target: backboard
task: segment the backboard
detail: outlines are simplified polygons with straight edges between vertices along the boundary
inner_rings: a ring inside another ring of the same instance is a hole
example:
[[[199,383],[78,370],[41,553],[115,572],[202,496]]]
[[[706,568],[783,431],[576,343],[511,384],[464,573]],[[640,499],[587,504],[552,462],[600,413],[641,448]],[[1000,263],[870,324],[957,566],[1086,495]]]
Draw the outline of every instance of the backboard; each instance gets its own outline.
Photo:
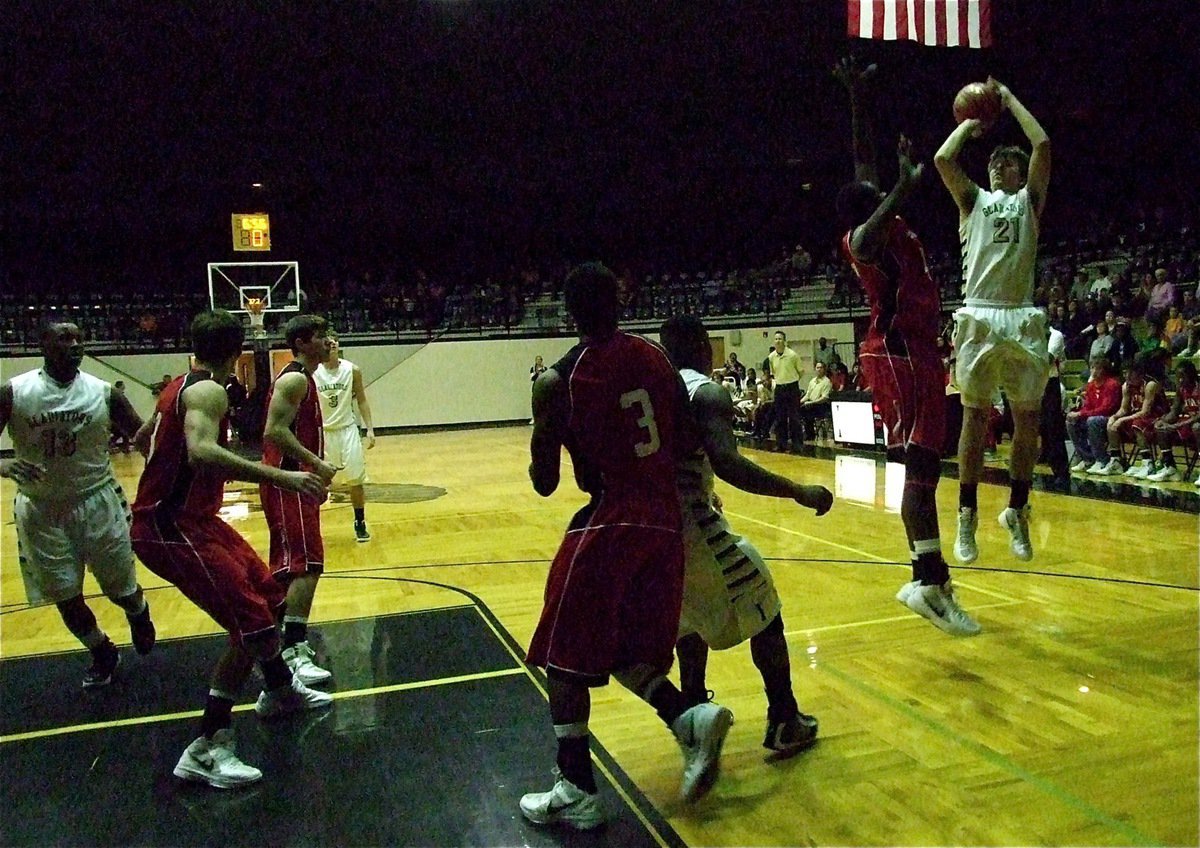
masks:
[[[260,298],[265,305],[264,312],[300,312],[300,286],[298,261],[284,262],[225,262],[207,263],[207,273],[211,307],[235,313],[246,313],[246,301],[251,298]]]

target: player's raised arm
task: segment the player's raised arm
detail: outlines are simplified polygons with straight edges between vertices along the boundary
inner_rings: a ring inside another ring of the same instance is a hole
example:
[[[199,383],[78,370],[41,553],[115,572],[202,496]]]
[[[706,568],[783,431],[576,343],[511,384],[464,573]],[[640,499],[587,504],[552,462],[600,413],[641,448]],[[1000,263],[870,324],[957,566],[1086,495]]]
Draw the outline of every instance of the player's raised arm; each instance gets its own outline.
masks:
[[[1012,114],[1031,144],[1031,152],[1028,169],[1027,186],[1035,212],[1040,220],[1044,206],[1050,177],[1051,161],[1050,140],[1046,132],[1034,116],[1012,93],[1006,86],[989,77],[989,84],[994,85],[999,93],[1002,105]]]
[[[873,139],[873,125],[867,113],[869,102],[867,83],[877,70],[873,63],[862,68],[852,56],[841,60],[833,69],[834,76],[846,89],[850,99],[854,163],[855,167],[855,180],[880,185],[880,180],[878,172],[876,152]]]
[[[911,141],[901,134],[897,148],[899,171],[897,182],[890,193],[882,200],[868,219],[853,231],[850,241],[850,247],[854,257],[869,262],[876,262],[886,240],[887,227],[899,212],[919,181],[923,171],[923,165],[914,162]]]
[[[959,209],[961,217],[969,216],[980,187],[967,176],[959,160],[961,150],[969,138],[977,137],[982,133],[983,125],[978,119],[968,119],[961,122],[950,134],[934,156],[934,163],[945,185]]]
[[[531,456],[529,475],[535,491],[544,497],[551,495],[557,489],[560,479],[561,451],[565,429],[565,386],[556,371],[550,369],[540,375],[534,383],[532,393],[532,403],[534,423],[530,446]]]

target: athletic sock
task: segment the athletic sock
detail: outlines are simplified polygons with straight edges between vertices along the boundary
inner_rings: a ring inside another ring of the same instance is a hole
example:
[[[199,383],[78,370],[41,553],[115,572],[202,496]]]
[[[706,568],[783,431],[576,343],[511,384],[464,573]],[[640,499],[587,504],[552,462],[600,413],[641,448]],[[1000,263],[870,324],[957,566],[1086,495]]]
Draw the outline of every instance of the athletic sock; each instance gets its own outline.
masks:
[[[944,585],[949,579],[949,571],[941,551],[940,537],[928,540],[919,540],[915,542],[915,550],[917,558],[915,571],[920,575],[919,579],[923,585]]]
[[[307,636],[307,617],[284,615],[283,647],[286,649],[306,640]]]
[[[585,792],[592,794],[598,792],[590,759],[590,737],[586,722],[581,722],[563,725],[554,725],[558,746],[556,762],[563,777]]]
[[[1020,510],[1028,504],[1031,482],[1023,480],[1012,480],[1010,486],[1010,492],[1009,507]]]
[[[649,693],[646,700],[656,711],[660,718],[671,728],[676,719],[689,709],[690,705],[679,690],[667,679],[660,677],[648,686]]]
[[[210,739],[220,730],[231,727],[231,714],[234,703],[234,697],[227,693],[214,689],[209,690],[201,722],[201,731],[203,736]]]
[[[354,508],[353,510],[355,523],[365,523],[365,507],[363,508]]]
[[[293,673],[279,653],[267,660],[263,660],[259,663],[263,673],[266,689],[277,689],[283,686],[290,686],[293,678]]]
[[[960,508],[977,509],[977,484],[960,484],[959,495],[959,504]]]

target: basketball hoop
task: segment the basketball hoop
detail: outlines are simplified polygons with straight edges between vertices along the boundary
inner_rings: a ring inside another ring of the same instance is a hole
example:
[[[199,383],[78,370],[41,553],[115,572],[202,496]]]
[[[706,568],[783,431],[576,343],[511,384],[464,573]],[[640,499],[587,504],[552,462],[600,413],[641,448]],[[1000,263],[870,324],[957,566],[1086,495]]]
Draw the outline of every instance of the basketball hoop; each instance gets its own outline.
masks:
[[[259,298],[247,298],[245,306],[246,310],[249,316],[249,320],[253,338],[260,339],[267,336],[264,326],[264,317],[265,304],[263,300]]]

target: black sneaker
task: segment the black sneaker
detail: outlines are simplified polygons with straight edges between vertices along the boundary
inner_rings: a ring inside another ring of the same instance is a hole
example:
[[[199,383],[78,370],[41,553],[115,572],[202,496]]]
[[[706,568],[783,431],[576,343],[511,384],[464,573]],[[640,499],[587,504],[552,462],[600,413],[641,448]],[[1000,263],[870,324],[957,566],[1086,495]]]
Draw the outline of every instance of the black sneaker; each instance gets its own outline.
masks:
[[[362,543],[368,542],[371,538],[364,519],[364,521],[354,521],[354,530],[357,542]]]
[[[142,613],[136,616],[127,616],[130,629],[132,642],[138,655],[145,655],[150,653],[156,641],[156,630],[150,616],[148,603]]]
[[[111,641],[107,641],[93,651],[93,663],[85,673],[82,683],[84,689],[100,688],[110,684],[121,661],[120,654]]]
[[[812,746],[816,741],[818,729],[818,720],[813,716],[799,712],[787,721],[768,721],[763,747],[775,752],[782,758],[789,757]]]

